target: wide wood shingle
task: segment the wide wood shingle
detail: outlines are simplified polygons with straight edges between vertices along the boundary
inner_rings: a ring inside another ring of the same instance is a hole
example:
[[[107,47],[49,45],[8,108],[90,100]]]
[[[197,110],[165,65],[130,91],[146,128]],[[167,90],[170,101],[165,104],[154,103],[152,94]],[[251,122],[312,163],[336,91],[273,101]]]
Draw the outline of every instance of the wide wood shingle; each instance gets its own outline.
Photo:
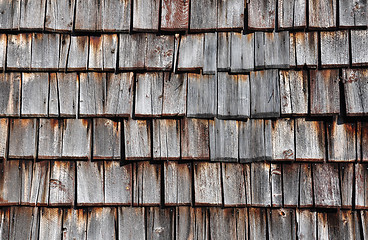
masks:
[[[62,1],[54,0],[47,0],[46,12],[45,25],[45,30],[53,31],[70,32],[72,31],[73,25],[75,6],[75,0]]]
[[[163,0],[165,1],[161,1],[161,24],[160,29],[164,31],[175,31],[186,30],[188,29],[189,21],[189,1],[185,0]]]
[[[158,31],[160,2],[159,0],[150,0],[146,1],[140,0],[133,0],[133,30],[136,31]]]

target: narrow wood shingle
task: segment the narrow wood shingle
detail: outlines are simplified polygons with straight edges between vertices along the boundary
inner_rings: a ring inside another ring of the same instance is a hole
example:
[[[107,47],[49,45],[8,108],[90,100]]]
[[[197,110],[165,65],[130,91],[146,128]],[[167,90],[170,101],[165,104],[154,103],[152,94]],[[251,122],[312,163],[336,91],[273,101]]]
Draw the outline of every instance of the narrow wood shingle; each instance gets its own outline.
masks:
[[[210,145],[209,140],[210,142],[209,135],[209,121],[202,119],[194,119],[186,118],[181,121],[181,158],[183,159],[206,160],[210,158],[209,145]]]
[[[21,111],[21,115],[25,117],[33,117],[37,116],[41,117],[45,117],[48,115],[49,81],[49,73],[22,73],[22,92],[21,94],[22,98]]]
[[[190,7],[191,7],[190,12],[190,29],[193,31],[215,30],[217,27],[217,7],[218,1],[216,0],[206,0],[199,2],[200,1],[195,1],[191,2]]]
[[[164,200],[165,206],[173,206],[190,205],[192,201],[192,184],[190,184],[192,180],[191,164],[187,163],[180,164],[180,163],[173,161],[168,161],[164,163],[164,190],[165,188],[164,196]]]
[[[21,91],[21,80],[22,74],[20,73],[4,73],[0,75],[0,87],[1,91],[0,98],[0,115],[3,116],[20,116]]]
[[[37,123],[37,119],[10,119],[9,146],[9,150],[8,157],[14,159],[32,159],[36,157],[36,139]]]
[[[150,31],[154,32],[158,31],[160,2],[159,0],[150,0],[146,1],[140,0],[133,0],[133,30],[136,31]]]
[[[23,0],[22,0],[20,6],[20,21],[19,26],[21,30],[43,30],[44,28],[44,22],[46,9],[46,0],[33,1]]]
[[[194,192],[195,200],[194,204],[198,206],[212,206],[210,205],[218,206],[222,204],[222,198],[221,175],[221,167],[220,163],[213,163],[202,162],[194,164]]]
[[[151,132],[150,127],[151,129],[150,123],[146,120],[136,120],[130,119],[128,120],[124,120],[124,134],[125,152],[125,156],[124,156],[126,160],[140,160],[149,159],[152,157],[151,148]]]
[[[133,178],[133,168],[132,164],[121,166],[119,161],[104,161],[104,201],[105,205],[130,205],[132,202],[133,182],[132,184]]]
[[[101,31],[101,1],[99,0],[76,0],[75,17],[74,29],[77,31]]]
[[[102,161],[97,161],[93,162],[89,161],[76,161],[76,171],[77,179],[76,183],[77,191],[77,205],[82,206],[87,206],[102,205],[104,202],[104,165]]]
[[[67,32],[71,32],[73,27],[74,14],[75,8],[75,0],[63,1],[51,0],[47,0],[46,12],[45,25],[45,30],[56,31]]]
[[[248,14],[248,28],[252,30],[273,30],[275,26],[276,12],[276,1],[272,0],[263,0],[261,1],[251,1],[247,4]]]
[[[333,67],[345,67],[349,65],[349,52],[348,31],[333,31],[331,32],[321,32],[320,38],[321,44],[321,63],[322,67],[326,68]]]
[[[92,120],[94,124],[93,127],[93,159],[117,159],[117,160],[121,159],[121,122],[103,118],[96,118]]]
[[[160,160],[176,160],[180,158],[180,121],[173,119],[154,119],[152,127],[153,127],[153,159]]]
[[[138,162],[134,165],[136,169],[133,176],[133,187],[134,191],[133,194],[133,206],[159,206],[161,199],[161,180],[163,177],[161,174],[161,169],[162,165],[156,164],[151,164],[146,161],[144,162]]]
[[[7,69],[12,70],[25,69],[25,70],[30,68],[31,62],[31,52],[32,38],[32,34],[28,33],[24,33],[16,35],[12,34],[8,34],[7,57],[6,64],[7,62]]]
[[[132,0],[103,0],[101,4],[102,26],[102,30],[106,32],[128,32],[130,28],[131,18],[131,8]]]
[[[316,29],[324,29],[333,28],[337,26],[337,1],[335,0],[308,0],[308,5],[309,7],[307,11],[309,11],[309,28]]]

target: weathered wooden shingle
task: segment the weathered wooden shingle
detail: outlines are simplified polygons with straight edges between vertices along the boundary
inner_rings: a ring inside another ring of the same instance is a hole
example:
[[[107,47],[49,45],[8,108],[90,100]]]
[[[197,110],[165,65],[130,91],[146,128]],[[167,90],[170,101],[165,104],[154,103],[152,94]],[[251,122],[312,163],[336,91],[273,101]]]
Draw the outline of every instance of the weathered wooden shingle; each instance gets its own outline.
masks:
[[[247,209],[242,208],[236,209],[238,208],[230,208],[226,209],[214,208],[210,208],[210,228],[211,238],[216,239],[222,239],[220,238],[229,239],[233,238],[238,239],[247,239],[248,233],[248,213]]]
[[[73,23],[75,6],[75,0],[62,1],[54,0],[47,0],[46,12],[45,23],[45,30],[54,31],[67,32],[71,32],[73,27]]]
[[[151,148],[151,132],[150,127],[151,129],[150,123],[146,120],[136,120],[131,119],[127,120],[124,120],[124,134],[125,158],[123,159],[130,160],[140,160],[149,159],[152,157]]]
[[[49,73],[22,73],[22,90],[21,97],[22,95],[21,114],[22,116],[27,117],[37,116],[44,117],[48,115],[49,81]]]
[[[368,75],[368,71],[364,69],[343,69],[342,80],[344,84],[344,88],[346,108],[346,114],[349,116],[359,116],[368,114],[368,97],[367,92],[368,86],[367,81]]]
[[[231,63],[231,47],[233,43],[232,42],[232,34],[236,35],[240,38],[236,33],[222,32],[218,32],[217,35],[217,70],[220,71],[227,71],[230,69]],[[236,52],[234,53],[239,53],[237,52]]]
[[[284,119],[272,120],[271,124],[272,130],[271,128],[272,142],[272,160],[279,161],[294,161],[295,157],[294,126],[294,120],[289,118],[282,118]]]
[[[101,71],[103,68],[104,57],[103,56],[103,43],[103,38],[100,34],[99,36],[90,36],[89,38],[89,42],[88,65],[88,69],[94,71]]]
[[[231,37],[231,44],[230,42],[226,44],[228,40],[223,36],[219,37],[219,46],[222,48],[218,48],[219,54],[218,63],[220,70],[226,70],[229,66],[228,64],[230,63],[230,72],[235,73],[246,72],[254,69],[255,45],[254,41],[255,41],[254,33],[243,35],[242,33],[232,32],[228,33]],[[225,62],[227,56],[229,58],[228,63]],[[223,42],[220,45],[220,38]],[[230,55],[225,52],[230,51]],[[220,53],[220,49],[224,52]],[[220,59],[220,56],[225,59]]]
[[[16,35],[12,34],[8,34],[7,56],[7,60],[6,61],[7,65],[7,69],[12,70],[25,69],[29,69],[31,64],[31,50],[32,38],[32,34],[28,33],[25,33]]]
[[[294,29],[305,28],[307,25],[307,1],[309,0],[278,0],[277,4],[278,8],[278,25],[279,29]]]
[[[46,34],[34,33],[32,37],[31,65],[31,70],[57,70],[58,68],[59,57],[60,35],[58,34]]]
[[[188,34],[190,35],[185,35],[181,36],[180,40],[179,49],[178,48],[179,53],[177,61],[178,61],[177,66],[177,70],[180,71],[186,71],[191,70],[202,69],[204,64],[203,60],[204,42],[204,34]]]
[[[97,0],[86,0],[88,1],[80,0],[76,0],[75,18],[74,29],[77,31],[101,31],[101,1]]]
[[[153,34],[147,34],[147,50],[145,58],[145,68],[148,70],[171,70],[173,66],[174,47],[175,39],[173,35],[162,35],[158,36]]]
[[[251,115],[253,118],[274,117],[280,117],[280,94],[279,75],[277,70],[266,70],[264,71],[251,72],[250,78],[251,94]]]
[[[359,227],[360,223],[358,221],[358,217],[355,212],[341,210],[336,212],[321,212],[317,213],[317,227],[318,239],[345,239],[349,240],[354,239],[360,239],[360,232]]]
[[[354,174],[355,170],[353,169],[355,168],[354,164],[345,163],[339,165],[339,175],[341,187],[341,204],[342,208],[351,209],[353,205],[354,200],[353,202],[354,183],[355,179]]]
[[[20,29],[23,30],[43,30],[44,28],[44,24],[46,8],[46,0],[32,1],[27,0],[23,0],[19,2],[21,2],[20,9]]]
[[[164,81],[162,105],[162,116],[184,116],[186,113],[187,83],[188,79],[187,73],[178,74],[170,73],[164,73]]]
[[[2,73],[4,74],[0,74],[0,87],[1,91],[0,98],[0,115],[3,116],[20,116],[21,89],[21,78],[22,74],[20,73]]]
[[[118,35],[116,34],[104,34],[103,36],[102,34],[103,47],[102,52],[103,50],[103,70],[107,71],[111,71],[115,70],[117,66],[118,46]]]
[[[283,199],[284,207],[298,207],[299,205],[299,190],[300,184],[299,186],[300,172],[300,164],[296,164],[293,163],[289,164],[283,164],[282,167],[282,185]]]
[[[360,161],[367,162],[368,160],[368,153],[367,149],[368,143],[368,123],[366,122],[358,122],[357,125],[357,148],[358,160]]]
[[[180,158],[180,121],[173,119],[154,119],[152,124],[153,130],[153,159],[162,160],[176,160]]]
[[[6,69],[5,68],[6,53],[7,41],[7,35],[5,34],[0,34],[0,70]]]
[[[366,187],[368,183],[368,166],[365,164],[356,164],[355,167],[355,207],[358,209],[367,209],[368,207],[368,196],[367,187]]]
[[[338,15],[339,19],[339,26],[344,27],[352,27],[363,26],[367,26],[367,3],[364,1],[349,1],[339,0],[339,11]]]
[[[116,208],[110,207],[104,207],[102,208],[93,208],[88,212],[87,223],[87,235],[88,239],[94,240],[105,239],[117,239],[115,228],[116,222]]]
[[[351,46],[351,50],[352,66],[367,66],[368,64],[367,48],[365,46],[367,45],[368,41],[368,31],[366,30],[351,30],[351,43],[350,41]]]
[[[239,207],[247,205],[245,204],[251,204],[250,202],[248,203],[247,200],[250,196],[246,196],[246,193],[248,193],[249,189],[246,190],[246,186],[248,186],[249,182],[245,182],[250,179],[246,179],[246,172],[243,164],[229,163],[222,163],[222,172],[223,198],[223,203],[225,207],[232,207],[236,206]]]
[[[14,219],[14,221],[10,221],[9,232],[9,239],[36,239],[38,238],[37,233],[38,233],[37,228],[39,221],[38,208],[26,207],[13,207],[12,209],[11,207],[9,219]],[[33,229],[33,234],[32,232]]]
[[[272,0],[263,0],[261,1],[251,1],[247,4],[248,16],[248,28],[252,30],[273,30],[275,26],[276,13],[276,1]]]
[[[163,0],[165,1],[161,1],[161,24],[160,29],[164,31],[177,31],[186,30],[188,29],[189,19],[189,1],[185,0]]]
[[[203,69],[202,74],[215,74],[217,69],[217,34],[215,33],[205,33],[204,36],[204,40],[203,59],[204,63],[203,64]]]
[[[47,206],[49,202],[49,198],[50,194],[49,190],[50,184],[50,161],[41,161],[33,164],[32,182],[30,190],[30,196],[28,200],[28,204],[32,206]]]
[[[56,119],[46,119],[42,118],[44,119],[40,119],[39,127],[38,152],[38,159],[57,159],[61,157],[62,149],[63,127],[64,121]]]
[[[132,203],[133,167],[131,164],[120,166],[120,162],[116,161],[104,161],[104,201],[105,205],[129,205]]]
[[[296,228],[297,226],[295,222],[295,210],[293,209],[286,209],[280,208],[282,209],[272,209],[267,216],[268,218],[268,222],[269,238],[272,239],[289,239],[293,240],[297,239],[296,234]]]
[[[59,104],[58,103],[59,109],[60,117],[74,117],[77,115],[78,107],[78,93],[79,95],[78,88],[78,80],[79,82],[78,75],[75,73],[58,73],[56,74],[58,90]],[[62,105],[61,103],[62,100]]]
[[[0,159],[5,159],[7,155],[8,138],[9,132],[9,119],[5,118],[1,118],[0,121]]]
[[[217,205],[222,205],[222,198],[221,175],[221,167],[220,163],[215,163],[201,162],[194,164],[194,192],[195,200],[194,204],[199,206],[204,205],[204,206]]]
[[[63,210],[60,208],[41,208],[40,211],[40,220],[39,233],[38,237],[41,239],[55,239],[59,238],[62,234],[62,226]]]
[[[92,120],[94,124],[93,127],[93,159],[121,159],[121,125],[119,121],[102,118],[96,118]]]
[[[88,36],[71,36],[70,39],[70,44],[67,62],[67,70],[74,71],[80,71],[87,70],[88,56],[88,50],[89,40]],[[78,0],[79,1],[83,2],[84,1]]]
[[[9,146],[9,150],[8,157],[10,158],[17,159],[22,158],[31,159],[36,157],[36,145],[37,141],[36,139],[37,123],[37,119],[11,119],[10,122]]]
[[[186,118],[181,121],[181,155],[182,159],[204,160],[210,158],[209,145],[209,121],[201,119],[190,119]]]
[[[104,165],[102,161],[97,161],[93,162],[89,161],[77,161],[76,164],[77,171],[76,172],[77,180],[76,178],[77,192],[76,197],[77,201],[77,205],[85,206],[102,205],[104,202]]]
[[[309,68],[316,68],[318,63],[318,36],[317,32],[297,32],[295,33],[290,33],[290,65],[295,67],[301,68],[305,66]],[[291,57],[295,58],[295,63],[292,63]]]
[[[101,4],[102,26],[102,30],[106,32],[128,32],[130,28],[131,18],[131,8],[132,0],[103,0]]]
[[[209,213],[207,208],[200,208],[182,207],[178,207],[176,213],[176,239],[187,239],[193,238],[208,239],[210,234],[209,223]]]
[[[66,71],[67,64],[69,51],[71,40],[71,38],[69,34],[61,34],[60,37],[60,46],[58,69],[62,70]]]
[[[339,114],[340,112],[340,105],[339,82],[339,70],[310,70],[310,115],[319,115],[321,116]]]
[[[169,208],[149,207],[151,208],[146,208],[146,219],[147,227],[146,229],[147,239],[174,239],[174,218],[175,214],[174,209]]]
[[[244,27],[244,13],[245,1],[239,0],[230,0],[232,1],[225,0],[221,0],[217,2],[217,30],[222,30],[243,29]]]
[[[267,239],[268,235],[267,234],[267,209],[263,208],[249,208],[248,213],[249,211],[249,238],[250,240],[263,239]]]
[[[322,29],[333,28],[337,26],[337,1],[335,0],[308,0],[309,12],[309,28],[314,29]]]
[[[177,162],[173,161],[168,161],[164,163],[164,202],[165,206],[180,205],[190,205],[192,201],[192,183],[191,185],[192,177],[191,164],[187,163],[181,164]]]
[[[19,29],[20,15],[20,8],[21,0],[15,0],[13,1],[2,1],[0,6],[0,10],[3,14],[0,14],[0,29],[9,30],[17,30]]]
[[[159,17],[160,1],[158,0],[150,0],[146,1],[140,0],[133,0],[133,30],[136,31],[158,31],[159,23]]]
[[[19,170],[20,165],[20,161],[14,160],[10,161],[4,160],[0,163],[0,185],[2,189],[1,193],[0,194],[0,205],[18,205],[20,202],[20,195],[21,183],[20,168]]]
[[[90,158],[91,152],[91,119],[64,119],[63,127],[62,158],[77,159],[85,159]]]
[[[217,27],[217,5],[218,1],[216,0],[205,0],[203,1],[195,1],[191,2],[190,7],[191,7],[190,12],[190,28],[192,31],[215,30]]]
[[[264,33],[264,51],[264,64],[265,68],[289,68],[290,61],[289,57],[290,47],[290,42],[289,38],[290,36],[288,31],[278,32]],[[259,48],[256,48],[256,57],[261,57],[261,55],[258,55]],[[258,59],[255,61],[262,61],[262,59]],[[256,63],[256,67],[262,67],[258,66]]]
[[[84,208],[85,209],[79,208],[80,209],[67,208],[69,209],[64,209],[63,214],[63,222],[62,226],[63,230],[63,236],[67,239],[86,239],[86,230],[88,209]]]
[[[343,66],[344,67],[349,65],[349,50],[348,35],[348,31],[334,31],[330,32],[320,32],[321,50],[321,66],[325,68],[332,67],[339,67]]]
[[[251,201],[252,206],[263,207],[270,207],[271,205],[271,183],[270,178],[271,180],[270,171],[270,164],[266,163],[252,163],[251,166],[251,195],[252,203]]]
[[[161,201],[161,181],[162,177],[161,172],[162,165],[156,164],[151,164],[146,161],[144,162],[139,162],[135,163],[135,171],[133,177],[133,206],[159,206]]]
[[[75,195],[75,184],[76,180],[75,171],[75,163],[71,161],[51,161],[51,171],[49,191],[50,191],[49,202],[49,206],[70,206],[74,205]]]
[[[145,229],[145,208],[141,207],[136,208],[128,207],[120,207],[122,208],[118,208],[118,228],[119,240],[128,240],[136,238],[141,239],[146,239],[146,232],[142,229]]]
[[[79,76],[79,116],[84,117],[98,116],[103,114],[104,103],[106,98],[106,74],[102,73],[92,72],[87,73],[80,73]]]
[[[283,202],[282,175],[282,165],[280,164],[271,164],[270,167],[270,172],[271,192],[271,206],[274,207],[282,207]]]
[[[133,70],[144,69],[145,65],[145,60],[147,49],[147,34],[132,34],[134,35],[126,34],[119,34],[119,62],[118,67],[122,70]]]
[[[298,239],[299,239],[311,237],[308,239],[316,239],[317,237],[317,216],[316,218],[317,213],[309,210],[303,210],[297,209],[296,212],[297,233]]]
[[[210,120],[210,126],[209,130],[210,134],[210,157],[212,161],[238,162],[238,136],[239,132],[238,128],[239,126],[237,121],[231,120],[220,120],[216,118],[214,121]]]

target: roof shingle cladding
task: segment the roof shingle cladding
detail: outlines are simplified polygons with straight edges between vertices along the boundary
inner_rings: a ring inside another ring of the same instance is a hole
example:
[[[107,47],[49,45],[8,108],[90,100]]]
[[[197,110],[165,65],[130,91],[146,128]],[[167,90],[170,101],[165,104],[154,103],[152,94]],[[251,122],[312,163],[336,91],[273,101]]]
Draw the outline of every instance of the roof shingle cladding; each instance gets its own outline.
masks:
[[[0,235],[2,239],[285,239],[366,239],[368,219],[368,164],[368,96],[367,49],[368,36],[367,5],[362,1],[326,0],[226,0],[145,0],[67,0],[0,0],[0,71],[0,142]]]

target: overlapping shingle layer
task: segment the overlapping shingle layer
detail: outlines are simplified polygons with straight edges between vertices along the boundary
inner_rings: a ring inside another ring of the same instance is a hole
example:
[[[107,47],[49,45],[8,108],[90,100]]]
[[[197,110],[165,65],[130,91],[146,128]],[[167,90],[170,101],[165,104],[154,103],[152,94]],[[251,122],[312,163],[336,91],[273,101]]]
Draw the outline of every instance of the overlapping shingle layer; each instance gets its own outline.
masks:
[[[367,239],[368,181],[368,55],[367,4],[363,1],[325,0],[201,0],[68,0],[0,0],[0,130],[0,239]]]

